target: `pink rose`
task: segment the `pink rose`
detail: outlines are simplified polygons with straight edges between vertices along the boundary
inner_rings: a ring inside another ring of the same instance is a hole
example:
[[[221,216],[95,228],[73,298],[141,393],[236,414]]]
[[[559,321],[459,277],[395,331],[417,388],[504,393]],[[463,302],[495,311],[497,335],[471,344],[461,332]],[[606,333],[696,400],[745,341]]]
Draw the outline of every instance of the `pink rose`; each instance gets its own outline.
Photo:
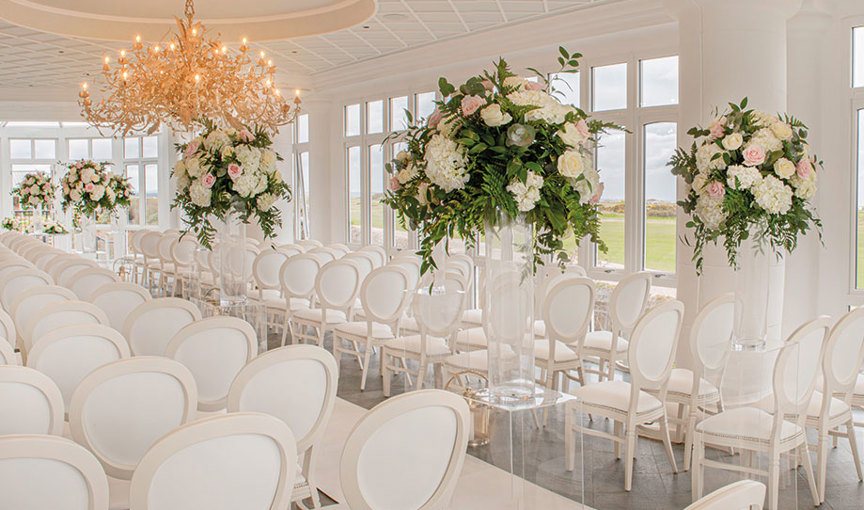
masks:
[[[711,139],[715,139],[719,138],[723,136],[725,132],[725,124],[726,120],[725,117],[713,120],[709,126],[710,135]]]
[[[199,145],[197,140],[193,140],[193,141],[189,143],[184,151],[184,155],[186,158],[190,158],[197,152]]]
[[[527,81],[524,86],[526,90],[541,90],[543,89],[543,85],[541,83],[537,82]]]
[[[249,143],[253,141],[254,140],[254,136],[251,132],[246,129],[242,129],[239,133],[239,136],[241,140],[247,143]]]
[[[600,200],[604,191],[604,183],[600,183],[597,188],[593,196],[590,198],[589,203],[593,205],[599,203]]]
[[[744,160],[744,164],[747,166],[757,166],[764,163],[766,156],[766,151],[760,144],[752,143],[746,147],[742,153]]]
[[[210,188],[214,185],[216,180],[215,176],[209,173],[208,174],[204,174],[201,178],[202,184],[203,184],[205,188]]]
[[[585,119],[580,119],[575,125],[578,132],[582,138],[587,140],[590,136],[590,132],[589,127]]]
[[[76,162],[75,166],[77,169],[81,169],[83,165],[82,162],[78,161],[80,162]]]
[[[395,175],[394,177],[391,177],[389,183],[389,187],[391,191],[396,191],[400,189],[401,188],[401,184]]]
[[[492,91],[494,88],[494,84],[489,80],[483,80],[481,83],[487,91]]]
[[[431,128],[436,128],[442,119],[443,116],[441,112],[436,108],[430,115],[427,120],[427,126]]]
[[[463,97],[461,103],[461,107],[463,116],[470,116],[478,110],[485,104],[485,100],[478,96],[472,95]]]
[[[712,181],[706,186],[706,190],[711,198],[722,198],[725,194],[725,187],[722,182],[716,181]]]
[[[85,186],[85,191],[90,192],[94,191],[95,187],[96,186],[92,183],[87,183]]]
[[[800,160],[796,166],[796,173],[801,179],[805,179],[809,177],[813,170],[813,165],[810,160],[805,158]]]
[[[233,181],[242,175],[242,167],[235,163],[233,163],[228,166],[227,172],[229,176]]]

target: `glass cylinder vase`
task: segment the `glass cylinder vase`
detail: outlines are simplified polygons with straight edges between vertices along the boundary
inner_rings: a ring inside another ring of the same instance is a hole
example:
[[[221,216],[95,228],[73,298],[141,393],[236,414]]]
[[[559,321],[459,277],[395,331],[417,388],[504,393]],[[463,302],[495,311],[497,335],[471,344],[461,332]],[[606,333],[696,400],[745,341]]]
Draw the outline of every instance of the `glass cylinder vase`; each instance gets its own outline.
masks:
[[[43,214],[41,206],[37,206],[33,211],[32,220],[33,229],[34,233],[41,234],[44,229]]]
[[[741,242],[736,260],[738,266],[735,271],[735,309],[732,341],[734,350],[757,350],[765,348],[768,339],[771,334],[779,335],[779,317],[782,313],[783,301],[784,260],[773,253],[771,248],[751,239]]]
[[[247,282],[248,278],[246,260],[246,224],[242,221],[237,213],[229,213],[218,225],[218,245],[220,302],[221,306],[230,306],[245,305],[247,298]]]
[[[514,218],[500,211],[496,216],[487,220],[485,228],[485,275],[483,321],[488,344],[489,389],[494,397],[502,399],[524,399],[533,398],[535,391],[534,362],[534,296],[535,290],[532,266],[534,241],[532,227],[522,214]]]
[[[96,224],[93,218],[82,214],[77,220],[78,225],[80,229],[80,248],[83,253],[95,255],[97,250]]]

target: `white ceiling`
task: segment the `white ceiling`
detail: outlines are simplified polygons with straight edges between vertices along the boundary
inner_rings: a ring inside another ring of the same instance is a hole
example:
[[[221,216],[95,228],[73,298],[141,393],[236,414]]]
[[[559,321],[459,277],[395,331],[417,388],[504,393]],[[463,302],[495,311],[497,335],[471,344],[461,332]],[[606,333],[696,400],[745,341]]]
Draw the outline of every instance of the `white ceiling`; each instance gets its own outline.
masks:
[[[250,46],[267,50],[277,66],[281,79],[291,81],[296,75],[307,77],[342,66],[461,36],[528,20],[551,16],[601,3],[609,3],[617,0],[378,0],[378,10],[372,18],[358,26],[323,35],[262,43],[256,43],[251,36]],[[111,55],[130,44],[54,35],[13,25],[0,19],[0,88],[54,88],[71,87],[74,94],[82,80],[92,81],[100,74],[102,56]],[[177,0],[178,15],[182,13],[182,2]]]

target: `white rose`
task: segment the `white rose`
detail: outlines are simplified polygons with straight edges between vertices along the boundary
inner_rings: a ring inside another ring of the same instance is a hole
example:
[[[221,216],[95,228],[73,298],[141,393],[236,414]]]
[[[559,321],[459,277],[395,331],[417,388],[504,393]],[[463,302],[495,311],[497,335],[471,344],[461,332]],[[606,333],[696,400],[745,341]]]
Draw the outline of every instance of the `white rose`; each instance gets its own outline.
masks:
[[[705,191],[705,186],[707,182],[707,179],[705,175],[700,173],[695,176],[693,181],[692,186],[697,195],[702,195]]]
[[[186,170],[190,177],[197,178],[201,176],[203,172],[203,170],[199,159],[193,157],[185,160],[185,164]]]
[[[787,179],[793,175],[796,171],[796,167],[794,163],[786,158],[779,158],[774,164],[774,170],[775,174],[782,178]]]
[[[396,156],[396,160],[402,163],[403,163],[407,162],[408,158],[408,152],[404,150],[402,150],[398,152]]]
[[[277,197],[272,194],[268,193],[263,193],[257,197],[256,204],[259,210],[264,211],[268,211],[273,205],[276,201]]]
[[[524,88],[525,84],[528,83],[526,79],[520,76],[510,76],[512,77],[505,78],[503,82],[503,86],[517,90]]]
[[[397,173],[396,177],[400,184],[405,184],[417,175],[416,166],[412,163],[411,163]]]
[[[560,174],[566,177],[573,179],[577,178],[582,175],[585,169],[585,161],[579,150],[567,150],[558,157],[557,167]]]
[[[81,182],[88,183],[92,182],[95,176],[95,169],[89,167],[82,169],[80,176]]]
[[[77,190],[73,190],[69,193],[71,201],[76,203],[81,201],[82,197],[82,196],[80,191],[76,189]]]
[[[778,121],[771,125],[771,130],[774,135],[778,138],[782,140],[787,140],[791,138],[793,134],[793,131],[790,125],[782,121]]]
[[[422,183],[418,185],[417,194],[417,199],[420,205],[427,205],[428,201],[427,195],[428,189],[428,183]]]
[[[174,167],[174,173],[178,178],[187,174],[186,166],[183,159],[177,161]]]
[[[105,191],[105,187],[101,185],[94,186],[93,192],[90,192],[90,198],[94,201],[98,201],[102,199],[104,195]]]
[[[504,125],[510,122],[512,118],[510,115],[502,111],[500,105],[494,103],[487,106],[480,111],[481,118],[486,125],[490,127],[495,127]]]
[[[579,129],[575,123],[565,123],[557,133],[557,135],[566,145],[573,147],[578,147],[585,143],[588,138],[586,130]]]
[[[276,153],[270,150],[264,150],[261,155],[261,168],[269,173],[275,172],[276,168],[277,157]]]
[[[225,159],[232,157],[235,153],[233,146],[226,146],[222,148],[221,152],[221,156],[224,160]]]
[[[736,150],[740,148],[743,144],[743,137],[740,132],[735,132],[728,135],[723,139],[722,143],[724,148],[728,150]]]

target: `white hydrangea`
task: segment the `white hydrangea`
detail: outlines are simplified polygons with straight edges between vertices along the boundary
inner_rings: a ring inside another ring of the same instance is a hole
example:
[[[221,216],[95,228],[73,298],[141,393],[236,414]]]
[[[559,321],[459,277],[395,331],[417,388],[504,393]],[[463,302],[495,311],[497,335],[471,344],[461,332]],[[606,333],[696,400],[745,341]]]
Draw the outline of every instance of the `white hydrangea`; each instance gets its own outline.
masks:
[[[727,176],[727,186],[733,189],[748,189],[759,182],[762,178],[760,171],[756,168],[739,165],[733,165],[728,167]]]
[[[241,196],[245,198],[250,198],[255,195],[254,191],[258,183],[258,179],[254,174],[246,173],[237,178],[232,185],[233,190]]]
[[[70,191],[69,195],[72,202],[80,202],[82,198],[82,194],[81,193],[78,189],[74,189]]]
[[[768,152],[772,152],[782,150],[783,146],[782,141],[778,139],[770,128],[762,128],[754,133],[750,140],[750,143],[757,143],[763,147]]]
[[[263,150],[261,154],[261,169],[266,172],[271,173],[275,172],[276,168],[277,158],[276,153],[270,150]]]
[[[210,151],[220,151],[225,146],[231,143],[229,136],[224,132],[218,129],[212,131],[204,140],[203,144],[206,149]]]
[[[526,113],[525,118],[529,121],[536,121],[541,120],[551,123],[560,124],[564,122],[568,112],[572,111],[571,108],[558,102],[552,95],[540,90],[519,90],[507,96],[513,103],[519,106],[525,106],[530,105],[540,107]]]
[[[255,183],[252,190],[252,196],[256,196],[262,193],[267,190],[268,186],[267,174],[259,172],[260,173],[255,174]]]
[[[697,194],[697,195],[701,195],[705,193],[705,187],[707,183],[707,177],[705,173],[700,173],[695,176],[693,180],[692,187]]]
[[[695,213],[709,229],[715,230],[719,228],[722,223],[726,220],[727,214],[722,210],[723,198],[721,197],[713,198],[707,194],[702,194],[697,200]]]
[[[756,202],[760,207],[769,213],[774,214],[786,214],[789,210],[791,206],[793,193],[792,189],[777,178],[772,175],[768,175],[750,189],[753,194]]]
[[[765,127],[769,127],[780,120],[776,116],[760,110],[754,110],[751,114],[751,119],[754,125],[759,126]]]
[[[541,176],[528,170],[526,180],[524,183],[515,178],[506,188],[513,196],[517,203],[519,211],[526,212],[532,210],[540,199],[540,190],[543,186],[544,180]]]
[[[463,148],[454,141],[440,134],[432,135],[432,137],[427,145],[424,158],[426,162],[426,173],[432,183],[437,185],[447,192],[457,189],[462,189],[470,178],[466,168],[467,160]]]
[[[504,79],[503,83],[504,87],[513,88],[517,90],[523,89],[528,80],[520,76],[511,76]]]
[[[190,198],[194,204],[200,207],[209,207],[211,204],[211,198],[212,194],[211,190],[203,186],[200,180],[196,180],[189,188]]]
[[[404,185],[405,184],[415,177],[418,173],[416,166],[412,162],[407,165],[395,175],[399,183]]]
[[[105,191],[106,187],[101,185],[97,185],[93,187],[93,191],[89,192],[91,200],[95,201],[99,201],[103,198]]]
[[[701,146],[696,153],[696,164],[700,172],[705,172],[716,169],[723,169],[726,165],[726,164],[722,156],[714,159],[714,155],[723,152],[721,148],[716,144],[712,142],[708,142]]]
[[[186,176],[187,172],[185,163],[183,159],[177,161],[174,167],[174,175],[179,178],[182,176]]]
[[[598,172],[591,165],[587,165],[582,175],[583,175],[584,179],[580,180],[575,184],[575,189],[580,193],[580,203],[584,204],[588,203],[597,191],[600,184],[600,177]]]
[[[257,148],[246,145],[240,145],[235,148],[235,155],[237,159],[246,171],[253,172],[259,168],[261,160],[261,151]]]
[[[256,204],[259,210],[263,211],[267,211],[273,206],[276,201],[277,197],[270,193],[263,193],[256,198]]]
[[[195,178],[199,178],[204,172],[200,160],[196,157],[195,157],[185,159],[185,165],[186,171],[190,177]]]
[[[796,174],[793,174],[789,180],[789,183],[795,188],[794,195],[806,200],[812,199],[815,194],[817,189],[816,185],[815,172],[811,172],[810,176],[803,179]]]
[[[88,167],[81,170],[80,175],[81,182],[88,183],[92,182],[96,174],[94,168]]]

